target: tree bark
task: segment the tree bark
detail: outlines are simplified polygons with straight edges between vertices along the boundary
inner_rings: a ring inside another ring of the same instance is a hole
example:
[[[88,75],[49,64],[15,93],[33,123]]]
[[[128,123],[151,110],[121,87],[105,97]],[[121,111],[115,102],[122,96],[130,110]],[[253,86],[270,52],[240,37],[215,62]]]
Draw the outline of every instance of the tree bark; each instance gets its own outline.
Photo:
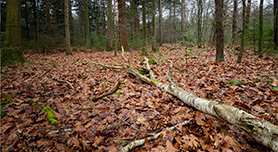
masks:
[[[242,28],[241,39],[240,52],[238,56],[237,63],[241,63],[244,50],[245,45],[244,44],[244,40],[246,28],[245,30],[246,26],[245,25],[246,22],[245,17],[246,17],[245,13],[246,5],[245,0],[242,0],[243,5],[242,20],[242,26],[243,30]]]
[[[135,33],[140,31],[139,17],[138,8],[139,4],[138,0],[132,0],[132,9],[134,14],[133,17],[133,27],[134,29],[133,34],[135,31]]]
[[[55,22],[54,26],[55,34],[53,35],[57,36],[59,32],[58,23],[58,19],[57,4],[57,0],[54,0],[53,5],[54,5],[53,9],[54,13],[54,18]]]
[[[50,11],[50,4],[49,0],[46,0],[46,24],[47,34],[49,38],[52,36],[51,33],[51,26]]]
[[[159,44],[161,47],[163,43],[162,30],[162,0],[159,0]]]
[[[157,52],[156,39],[156,5],[157,1],[156,0],[152,0],[152,30],[153,28],[152,37],[152,50],[153,52]]]
[[[33,0],[33,7],[34,19],[34,23],[35,35],[36,43],[38,40],[39,34],[39,30],[38,27],[39,29],[38,24],[38,17],[37,4],[37,0]]]
[[[276,0],[274,0],[274,37],[275,49],[278,50],[278,1]]]
[[[125,0],[118,0],[118,4],[119,18],[118,16],[119,22],[119,34],[120,46],[123,46],[125,50],[129,50],[127,40],[127,29],[125,15]]]
[[[71,6],[72,8],[71,4],[71,0],[69,0],[68,4],[69,2],[69,19],[70,33],[70,39],[72,45],[74,42],[74,36],[73,21],[72,13]]]
[[[184,41],[187,41],[186,32],[187,32],[186,25],[187,21],[186,20],[186,14],[185,10],[186,6],[185,0],[182,0],[181,7],[182,5],[181,16],[182,16],[181,23],[182,21],[181,30],[181,36]]]
[[[5,35],[4,40],[7,41],[1,51],[1,63],[5,63],[11,61],[16,60],[19,62],[25,62],[22,50],[19,48],[21,44],[21,14],[20,1],[16,0],[8,0],[6,3],[6,20]],[[12,49],[8,49],[7,47],[12,47]]]
[[[117,22],[116,15],[117,17],[116,6],[116,0],[114,0],[114,55],[117,56]]]
[[[85,3],[85,14],[84,12],[85,17],[85,21],[86,33],[85,31],[86,35],[86,46],[87,48],[91,47],[90,33],[89,22],[89,11],[88,4],[88,0],[86,0]]]
[[[238,2],[237,4],[238,0],[234,0],[234,4],[233,15],[233,19],[232,32],[233,36],[232,40],[232,44],[235,45],[237,44],[237,23],[238,9]]]
[[[202,26],[201,28],[202,24],[202,8],[203,10],[202,5],[202,0],[198,0],[198,16],[197,27],[198,35],[197,33],[198,37],[198,42],[197,42],[199,49],[201,46],[201,42],[202,38],[201,40],[202,34]],[[222,19],[222,15],[223,9],[222,9],[221,13],[221,17]],[[220,7],[222,8],[222,6]],[[221,21],[222,23],[222,20]]]
[[[143,56],[148,56],[147,47],[147,31],[146,16],[146,0],[142,0],[142,14],[143,30],[143,48],[141,54]]]
[[[107,39],[106,50],[111,50],[112,52],[113,48],[112,46],[113,38],[113,25],[112,10],[112,0],[108,0],[107,3],[108,1],[107,10]]]
[[[260,0],[259,15],[259,51],[258,49],[259,52],[257,53],[261,53],[263,51],[262,48],[263,34],[263,2],[265,1],[261,0]]]
[[[215,0],[215,13],[216,29],[216,40],[217,38],[216,45],[216,62],[223,61],[224,61],[224,50],[223,52],[224,46],[224,40],[223,25],[223,7],[222,0]]]
[[[105,36],[106,34],[106,21],[105,17],[106,13],[105,12],[106,8],[105,4],[105,0],[103,0],[101,1],[102,5],[102,9],[101,13],[102,17],[102,35]]]
[[[251,0],[248,0],[247,4],[246,13],[246,29],[245,27],[246,31],[249,31],[250,15],[251,5]]]
[[[30,37],[29,36],[29,24],[28,13],[28,9],[27,0],[24,1],[25,7],[25,14],[26,28],[27,39],[28,41]]]
[[[70,42],[70,31],[69,27],[70,29],[69,24],[69,4],[68,2],[70,1],[66,0],[64,2],[64,16],[65,20],[64,18],[65,22],[65,33],[66,49],[66,55],[72,55],[70,45],[71,45]]]

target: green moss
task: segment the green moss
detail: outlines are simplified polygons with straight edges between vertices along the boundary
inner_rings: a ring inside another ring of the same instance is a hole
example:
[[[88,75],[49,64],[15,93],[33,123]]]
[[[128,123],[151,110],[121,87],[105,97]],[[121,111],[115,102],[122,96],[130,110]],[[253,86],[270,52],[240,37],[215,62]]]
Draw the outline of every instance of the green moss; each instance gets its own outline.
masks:
[[[119,91],[117,91],[116,94],[120,95],[122,93]]]
[[[159,82],[155,79],[148,79],[153,82]]]
[[[42,110],[42,112],[46,112],[47,113],[47,117],[51,124],[54,125],[58,125],[58,121],[54,118],[58,118],[53,114],[53,109],[49,107],[44,107]]]
[[[154,60],[156,59],[149,59],[149,63],[150,65],[155,64],[156,64],[158,63]]]

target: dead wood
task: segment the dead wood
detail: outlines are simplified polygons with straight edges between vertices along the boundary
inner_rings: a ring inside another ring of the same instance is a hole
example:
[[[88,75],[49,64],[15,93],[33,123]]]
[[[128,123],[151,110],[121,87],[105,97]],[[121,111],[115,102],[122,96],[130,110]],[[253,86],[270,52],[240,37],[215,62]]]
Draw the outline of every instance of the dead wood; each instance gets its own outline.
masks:
[[[97,101],[97,100],[102,98],[106,96],[108,96],[116,92],[119,88],[121,84],[121,81],[119,80],[114,88],[110,91],[102,94],[94,98],[92,98],[92,101]]]
[[[142,81],[155,86],[161,89],[162,91],[167,92],[174,96],[178,98],[189,106],[193,107],[198,110],[205,113],[215,116],[215,117],[223,119],[247,132],[249,135],[259,143],[265,146],[270,148],[274,151],[278,152],[278,127],[271,123],[262,119],[256,117],[244,111],[229,105],[221,103],[215,101],[211,101],[200,98],[185,91],[175,85],[171,80],[169,75],[169,80],[172,84],[165,84],[157,81],[148,63],[148,59],[145,57],[145,63],[148,70],[150,70],[150,79],[140,74],[134,70],[136,68],[132,67],[128,68],[122,67],[124,69],[128,72],[134,75]],[[121,150],[123,151],[128,151],[137,146],[144,144],[145,139],[141,139],[133,142],[128,145]],[[128,61],[124,56],[123,52],[122,54],[123,58]],[[154,139],[153,137],[149,139]]]

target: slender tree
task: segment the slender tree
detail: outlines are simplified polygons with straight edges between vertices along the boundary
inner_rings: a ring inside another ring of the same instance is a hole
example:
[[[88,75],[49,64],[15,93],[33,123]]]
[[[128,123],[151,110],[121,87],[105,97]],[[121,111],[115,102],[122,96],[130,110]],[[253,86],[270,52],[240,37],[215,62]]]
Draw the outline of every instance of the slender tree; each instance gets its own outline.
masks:
[[[250,30],[249,29],[250,16],[251,4],[252,6],[251,0],[248,0],[246,10],[246,31]]]
[[[120,45],[124,47],[125,50],[130,50],[128,49],[127,36],[127,28],[126,24],[125,11],[125,0],[118,0],[118,4],[119,18],[118,16],[119,22],[119,35]]]
[[[86,46],[87,48],[91,47],[90,35],[89,20],[89,10],[88,6],[89,8],[88,0],[85,0],[85,14],[84,12],[85,18],[85,20],[86,24],[85,22],[86,31],[85,29],[86,33]]]
[[[58,23],[58,16],[57,3],[58,5],[57,0],[54,0],[53,2],[54,8],[53,6],[54,16],[54,20],[55,22],[54,27],[55,35],[57,36],[59,32]]]
[[[35,38],[37,43],[39,35],[38,18],[38,12],[37,8],[38,8],[37,0],[33,0],[33,8],[34,20]]]
[[[181,12],[181,23],[182,21],[181,30],[181,35],[183,39],[184,40],[185,40],[186,42],[187,38],[185,34],[186,30],[186,19],[185,6],[186,8],[185,0],[182,0],[181,7],[182,7]]]
[[[260,0],[259,15],[259,50],[258,50],[260,55],[261,51],[262,53],[262,48],[263,34],[263,2],[265,1],[261,0]]]
[[[241,63],[244,50],[245,45],[244,44],[244,40],[246,28],[246,13],[245,15],[246,9],[246,4],[245,0],[242,0],[243,5],[242,20],[242,27],[243,29],[241,35],[241,39],[240,52],[238,56],[237,63]]]
[[[73,22],[72,11],[71,6],[72,8],[71,1],[72,0],[68,0],[69,2],[68,1],[69,7],[69,19],[70,33],[70,39],[72,45],[74,42],[74,35]]]
[[[112,10],[112,0],[108,0],[107,3],[108,1],[107,10],[107,38],[106,49],[108,50],[112,50],[113,48],[112,49],[113,35],[113,25]]]
[[[106,34],[106,18],[105,20],[106,11],[105,13],[106,8],[105,1],[107,0],[103,0],[101,1],[102,7],[101,13],[102,19],[102,35],[105,36]]]
[[[223,52],[224,46],[224,40],[223,25],[222,27],[223,21],[223,15],[222,17],[223,11],[223,1],[221,0],[215,0],[215,14],[216,30],[216,40],[217,38],[216,45],[216,62],[223,61],[224,61],[224,50]]]
[[[153,29],[152,36],[152,51],[155,52],[157,51],[156,40],[156,5],[157,1],[156,0],[152,0],[152,31]]]
[[[50,11],[50,1],[48,0],[46,0],[46,24],[47,34],[50,39],[51,36],[51,26]]]
[[[197,38],[198,36],[198,41],[197,43],[199,48],[201,47],[201,43],[202,33],[202,26],[201,28],[202,24],[202,12],[203,8],[202,4],[202,0],[198,0],[198,17],[197,26],[198,30],[196,31],[198,31],[198,35]],[[221,11],[221,15],[222,17],[222,13]]]
[[[142,56],[148,56],[147,47],[147,31],[146,16],[146,0],[142,0],[142,14],[143,30],[143,49],[141,53]]]
[[[278,50],[278,0],[274,0],[274,37],[275,49]]]
[[[237,41],[237,23],[238,9],[238,3],[237,5],[238,0],[234,0],[233,16],[232,33],[232,36],[233,34],[232,39],[232,44],[235,45],[236,45]]]
[[[16,0],[10,0],[6,1],[6,22],[5,35],[4,40],[7,41],[7,42],[1,52],[1,63],[4,63],[8,61],[16,60],[20,62],[24,62],[24,58],[22,50],[19,48],[21,43],[21,22],[20,18],[21,12],[20,5],[20,1]],[[9,49],[5,47],[13,47],[13,49]]]
[[[159,0],[159,44],[161,47],[163,43],[162,30],[162,0]]]
[[[69,27],[70,29],[69,22],[69,2],[70,1],[66,0],[64,2],[64,15],[65,33],[66,49],[66,55],[72,55],[70,45],[71,45],[70,42],[70,31]]]
[[[25,16],[26,26],[27,40],[29,40],[29,24],[28,13],[28,9],[27,0],[24,0],[25,8]]]
[[[117,22],[116,15],[117,17],[116,6],[116,0],[114,0],[114,55],[117,56]]]
[[[139,4],[138,0],[132,0],[132,4],[133,16],[133,29],[134,27],[133,33],[135,33],[139,31],[140,31],[139,15],[138,10]]]

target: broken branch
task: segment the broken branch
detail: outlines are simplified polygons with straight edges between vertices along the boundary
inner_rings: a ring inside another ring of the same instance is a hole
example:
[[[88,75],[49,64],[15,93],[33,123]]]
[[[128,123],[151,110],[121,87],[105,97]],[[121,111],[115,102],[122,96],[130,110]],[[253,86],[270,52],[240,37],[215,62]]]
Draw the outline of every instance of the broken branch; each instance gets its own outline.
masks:
[[[121,83],[121,81],[119,80],[114,88],[110,91],[102,94],[94,98],[92,98],[92,101],[97,101],[97,100],[109,95],[113,94],[114,93],[118,90]]]

